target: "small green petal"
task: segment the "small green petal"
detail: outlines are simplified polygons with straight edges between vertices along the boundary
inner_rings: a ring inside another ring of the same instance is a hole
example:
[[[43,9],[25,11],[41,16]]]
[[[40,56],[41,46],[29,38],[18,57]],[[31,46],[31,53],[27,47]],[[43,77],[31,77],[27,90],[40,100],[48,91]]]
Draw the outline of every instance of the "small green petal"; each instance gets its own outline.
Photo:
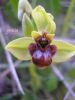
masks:
[[[34,31],[32,31],[31,36],[35,39],[41,36],[40,32]]]
[[[47,39],[50,39],[48,40],[52,41],[55,35],[56,34],[48,34],[46,35]]]

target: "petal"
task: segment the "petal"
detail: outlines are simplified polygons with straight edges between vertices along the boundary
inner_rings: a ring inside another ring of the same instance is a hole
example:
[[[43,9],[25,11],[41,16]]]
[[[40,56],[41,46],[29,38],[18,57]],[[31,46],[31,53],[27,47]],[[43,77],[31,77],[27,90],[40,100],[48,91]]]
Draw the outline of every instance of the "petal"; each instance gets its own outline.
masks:
[[[46,37],[51,41],[52,41],[55,35],[56,34],[47,34]]]
[[[40,32],[34,31],[32,31],[31,36],[35,39],[41,36]]]

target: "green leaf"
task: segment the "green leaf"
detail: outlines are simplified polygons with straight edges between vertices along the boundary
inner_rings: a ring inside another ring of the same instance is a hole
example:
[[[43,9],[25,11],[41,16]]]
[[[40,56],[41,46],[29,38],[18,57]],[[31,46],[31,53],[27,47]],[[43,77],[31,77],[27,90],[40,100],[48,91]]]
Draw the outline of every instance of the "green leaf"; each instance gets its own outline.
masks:
[[[57,49],[57,53],[56,54],[53,58],[53,62],[56,63],[58,63],[63,62],[68,60],[73,56],[75,55],[75,45],[69,43],[61,40],[53,40],[52,44],[56,45]]]
[[[34,97],[34,96],[31,92],[27,91],[24,96],[23,96],[21,100],[35,100]]]
[[[75,78],[75,68],[71,69],[67,72],[67,76],[68,74],[71,78]]]
[[[31,57],[28,50],[28,47],[30,43],[33,43],[33,39],[30,37],[23,37],[12,41],[9,43],[8,44],[6,47],[6,49],[14,55],[14,56],[20,60],[31,60]]]
[[[54,15],[56,15],[60,13],[60,8],[61,10],[60,4],[60,0],[49,0],[49,4],[50,8]]]
[[[26,12],[23,16],[22,22],[22,26],[23,34],[26,36],[31,36],[31,32],[32,32],[34,28],[31,20],[27,15]]]
[[[61,7],[60,2],[62,1],[58,0],[37,0],[36,4],[37,3],[36,5],[40,5],[39,4],[43,6],[46,10],[50,12],[54,15],[56,15],[60,13]],[[32,0],[34,1],[36,0]],[[32,3],[33,3],[33,2],[32,1]]]
[[[31,84],[34,91],[35,92],[36,92],[40,89],[41,85],[41,81],[39,75],[37,74],[35,65],[31,64],[29,68],[30,73],[31,77]]]
[[[62,36],[65,36],[65,32],[66,34],[69,28],[70,24],[69,25],[70,21],[74,18],[71,17],[72,15],[75,4],[75,0],[72,0],[70,3],[69,7],[68,8],[67,13],[65,17],[64,23],[63,23]]]
[[[58,83],[58,80],[56,76],[52,74],[50,77],[50,79],[46,80],[44,86],[45,84],[46,89],[50,92],[54,91],[57,87]]]
[[[53,33],[55,32],[56,26],[53,20],[53,16],[52,18],[51,14],[49,15],[42,6],[37,6],[32,12],[32,16],[34,20],[34,21],[36,24],[38,30],[40,31],[44,31],[44,30],[52,34]]]
[[[18,0],[9,0],[10,4],[11,4],[12,8],[16,14],[17,16],[17,12],[18,8],[17,10],[18,6]]]
[[[39,75],[40,76],[44,79],[49,78],[52,71],[52,68],[50,67],[43,69],[37,69],[37,72]]]
[[[10,0],[9,0],[9,2],[5,5],[3,9],[4,9],[4,13],[6,20],[8,23],[11,24],[12,26],[16,27],[19,23],[18,19],[17,19],[17,15],[16,12],[14,11],[12,6],[10,2]],[[14,0],[13,1],[14,1]],[[16,0],[15,0],[16,1]],[[16,2],[15,3],[16,3]]]

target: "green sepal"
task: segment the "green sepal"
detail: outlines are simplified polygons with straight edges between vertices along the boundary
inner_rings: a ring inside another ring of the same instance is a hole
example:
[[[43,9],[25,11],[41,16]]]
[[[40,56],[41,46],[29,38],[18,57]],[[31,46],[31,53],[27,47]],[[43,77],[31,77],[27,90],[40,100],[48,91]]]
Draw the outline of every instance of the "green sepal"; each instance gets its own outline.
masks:
[[[24,13],[22,21],[22,29],[24,36],[31,36],[31,32],[32,32],[34,28],[31,20],[27,14],[25,13]]]
[[[64,62],[68,60],[73,56],[75,55],[75,45],[72,44],[61,40],[54,40],[53,39],[52,44],[56,45],[57,49],[57,53],[56,54],[53,58],[53,62],[56,63]]]
[[[22,60],[31,60],[31,57],[28,50],[28,47],[30,43],[34,42],[32,38],[30,37],[23,37],[12,41],[7,44],[6,49],[7,50],[17,58],[17,59]]]
[[[54,20],[53,21],[53,16],[45,11],[45,9],[41,6],[37,6],[32,12],[32,16],[34,20],[34,21],[36,24],[38,31],[46,31],[51,34],[55,34],[54,33],[56,29],[56,26]]]

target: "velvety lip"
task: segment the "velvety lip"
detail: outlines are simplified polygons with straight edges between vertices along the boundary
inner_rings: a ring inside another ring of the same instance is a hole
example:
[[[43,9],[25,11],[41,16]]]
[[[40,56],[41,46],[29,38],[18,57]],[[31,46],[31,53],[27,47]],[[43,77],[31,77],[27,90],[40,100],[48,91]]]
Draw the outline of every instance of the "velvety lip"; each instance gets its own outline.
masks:
[[[32,60],[35,65],[42,68],[42,67],[47,66],[49,66],[52,62],[52,58],[55,54],[57,50],[56,46],[54,45],[50,45],[50,40],[48,40],[48,37],[47,39],[45,32],[42,36],[38,37],[35,41],[35,43],[31,43],[29,46],[29,51],[32,57]]]

